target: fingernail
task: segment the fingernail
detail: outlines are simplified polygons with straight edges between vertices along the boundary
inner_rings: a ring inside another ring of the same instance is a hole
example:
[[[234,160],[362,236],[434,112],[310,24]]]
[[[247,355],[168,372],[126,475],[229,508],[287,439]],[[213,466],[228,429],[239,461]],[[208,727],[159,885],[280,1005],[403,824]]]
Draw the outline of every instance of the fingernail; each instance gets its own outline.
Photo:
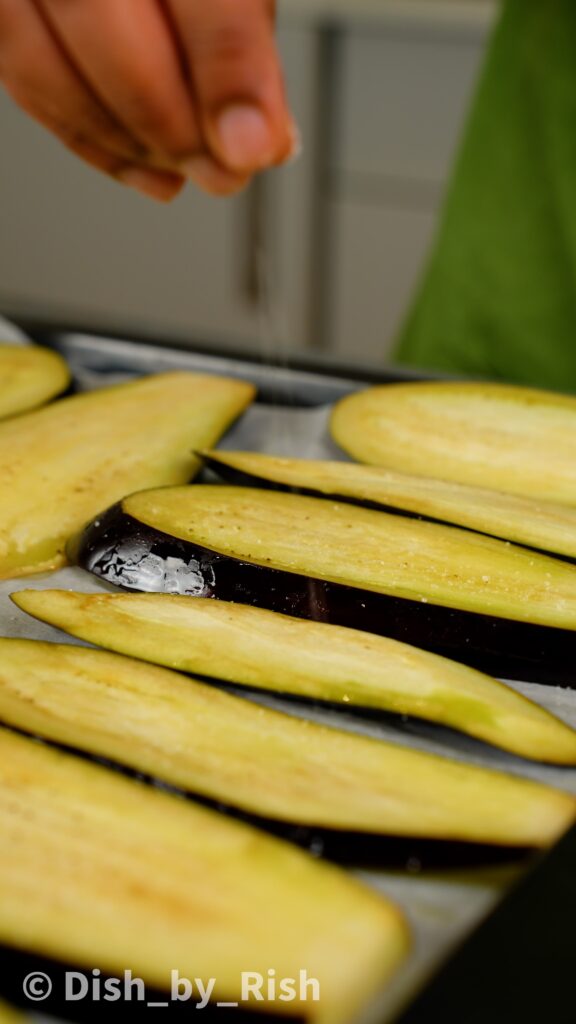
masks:
[[[132,188],[149,197],[165,202],[171,200],[179,191],[182,183],[177,176],[153,171],[135,165],[123,168],[117,175],[118,180],[127,186]]]
[[[226,107],[217,120],[217,130],[223,157],[228,165],[236,169],[246,171],[265,167],[272,162],[274,156],[273,149],[273,142],[268,124],[262,112],[255,106],[237,104]]]

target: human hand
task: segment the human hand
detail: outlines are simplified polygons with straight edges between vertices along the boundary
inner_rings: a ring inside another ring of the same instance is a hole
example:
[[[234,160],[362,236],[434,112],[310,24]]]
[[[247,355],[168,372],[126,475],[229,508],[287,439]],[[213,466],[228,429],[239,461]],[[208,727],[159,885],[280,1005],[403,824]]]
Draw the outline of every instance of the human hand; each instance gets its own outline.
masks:
[[[273,0],[0,0],[0,79],[18,105],[55,134],[72,151],[98,169],[158,200],[171,200],[189,178],[208,192],[225,195],[240,190],[256,172],[289,159],[296,145],[295,128],[285,100],[281,70],[274,39]]]

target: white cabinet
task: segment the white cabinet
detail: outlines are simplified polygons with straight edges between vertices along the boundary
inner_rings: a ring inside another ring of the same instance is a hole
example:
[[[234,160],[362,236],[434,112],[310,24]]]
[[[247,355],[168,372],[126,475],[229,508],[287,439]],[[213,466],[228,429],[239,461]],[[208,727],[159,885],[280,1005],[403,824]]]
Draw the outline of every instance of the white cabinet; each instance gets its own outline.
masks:
[[[338,169],[346,174],[376,176],[404,181],[441,183],[445,180],[483,53],[485,33],[481,30],[451,31],[443,27],[425,30],[413,25],[385,27],[377,31],[349,31],[342,40],[340,62],[340,79],[341,129],[336,157]]]
[[[441,201],[485,49],[487,25],[454,28],[444,22],[425,28],[414,21],[367,31],[348,30],[341,38],[339,60],[339,127],[332,152],[330,216],[332,235],[329,282],[326,288],[326,335],[333,349],[369,361],[382,361],[388,354],[424,266],[437,222]]]
[[[436,217],[433,211],[396,208],[391,205],[341,198],[333,204],[334,240],[331,272],[333,284],[327,293],[332,297],[328,309],[328,334],[331,340],[331,350],[343,359],[350,357],[364,363],[383,361],[396,325],[401,322],[414,294],[424,256],[428,250],[436,224]]]

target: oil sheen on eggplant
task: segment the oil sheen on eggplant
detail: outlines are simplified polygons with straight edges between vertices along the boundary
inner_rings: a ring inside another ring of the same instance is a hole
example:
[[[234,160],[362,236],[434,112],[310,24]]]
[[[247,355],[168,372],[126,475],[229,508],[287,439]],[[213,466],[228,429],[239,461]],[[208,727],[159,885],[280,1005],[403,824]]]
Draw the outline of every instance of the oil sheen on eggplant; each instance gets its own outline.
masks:
[[[548,501],[408,474],[379,467],[340,462],[284,458],[255,452],[208,451],[200,453],[208,467],[229,483],[245,486],[257,486],[308,494],[319,494],[326,497],[459,526],[571,559],[576,559],[576,509]]]
[[[331,420],[331,434],[339,446],[358,461],[445,480],[503,491],[574,506],[576,502],[576,397],[517,386],[479,382],[439,382],[390,383],[344,397],[334,408]]]
[[[249,489],[196,485],[135,494],[98,517],[68,549],[71,559],[111,583],[133,590],[216,598],[258,606],[287,614],[352,627],[396,639],[459,661],[499,677],[571,686],[575,683],[576,643],[576,569],[559,561],[470,532],[310,498]],[[414,595],[378,593],[363,586],[351,524],[356,524],[356,535],[376,531],[383,548],[379,559],[371,545],[372,562],[383,571],[409,568]],[[445,600],[450,597],[450,578],[463,581],[478,609],[484,600],[487,613],[440,605],[434,579],[426,592],[426,575],[419,572],[406,538],[417,527],[420,566],[426,567],[427,550],[437,533],[450,544],[450,559],[440,550],[435,562],[440,580],[449,576]],[[522,600],[537,595],[540,617],[549,618],[556,628],[503,617],[506,601],[510,615],[527,615],[535,609]],[[496,552],[499,566],[520,568],[520,580],[499,571],[498,614],[489,602],[495,570],[490,560]],[[274,562],[267,544],[267,523],[284,546],[289,569]],[[319,579],[317,557],[328,549],[333,569],[332,579]],[[469,552],[480,553],[473,578],[467,570],[465,555]],[[404,538],[404,549],[388,533],[399,524]],[[302,554],[302,540],[307,544],[306,558]],[[522,577],[527,571],[531,586]]]
[[[90,594],[52,590],[20,590],[11,596],[17,606],[35,617],[81,639],[116,652],[200,676],[350,708],[368,708],[426,719],[461,731],[518,755],[559,764],[576,764],[576,731],[509,687],[467,667],[398,642],[362,632],[291,617],[236,603],[163,594]]]
[[[70,373],[67,365],[63,358],[55,352],[45,348],[33,345],[13,345],[0,343],[0,420],[23,413],[47,402],[65,390],[70,382]]]
[[[0,720],[8,726],[118,763],[179,788],[266,819],[330,831],[418,837],[518,847],[549,846],[569,825],[576,815],[576,802],[571,796],[535,782],[328,727],[270,709],[194,679],[121,655],[74,646],[4,638],[0,640]]]
[[[200,466],[192,450],[201,438],[213,437],[214,444],[253,398],[254,387],[241,381],[182,372],[175,372],[146,377],[135,381],[66,398],[46,407],[0,423],[0,579],[58,568],[65,562],[64,548],[68,539],[104,505],[120,499],[127,493],[146,487],[188,482]]]
[[[335,868],[249,826],[43,744],[0,729],[0,944],[120,976],[127,970],[157,989],[169,992],[172,970],[187,978],[216,979],[212,1000],[238,1001],[242,999],[241,980],[244,970],[298,979],[300,969],[319,980],[320,1001],[250,1001],[244,1005],[331,1024],[347,1023],[397,969],[408,948],[407,930],[401,915],[391,903]]]

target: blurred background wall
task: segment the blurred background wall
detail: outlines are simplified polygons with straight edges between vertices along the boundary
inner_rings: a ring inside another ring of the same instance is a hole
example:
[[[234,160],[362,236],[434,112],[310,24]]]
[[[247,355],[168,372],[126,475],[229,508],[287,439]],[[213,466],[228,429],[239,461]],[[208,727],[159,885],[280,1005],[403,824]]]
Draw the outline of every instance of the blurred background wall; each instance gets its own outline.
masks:
[[[303,132],[304,154],[290,167],[261,177],[247,192],[232,200],[214,200],[189,189],[171,207],[160,207],[100,177],[69,156],[45,132],[19,113],[5,96],[0,96],[0,311],[84,325],[234,349],[280,348],[283,354],[319,350],[344,362],[385,362],[425,261],[458,139],[496,10],[493,0],[280,0],[280,40],[292,103]]]

